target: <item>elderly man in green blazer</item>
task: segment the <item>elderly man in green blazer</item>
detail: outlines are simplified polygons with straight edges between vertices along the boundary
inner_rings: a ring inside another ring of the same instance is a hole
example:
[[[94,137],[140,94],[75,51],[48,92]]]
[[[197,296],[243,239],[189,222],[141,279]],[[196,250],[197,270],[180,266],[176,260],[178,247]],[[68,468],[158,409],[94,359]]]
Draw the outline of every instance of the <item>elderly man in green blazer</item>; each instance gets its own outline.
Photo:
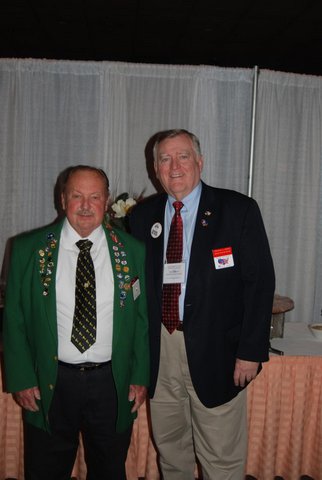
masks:
[[[108,479],[125,480],[125,461],[136,411],[145,399],[149,375],[149,364],[147,314],[145,292],[145,253],[143,244],[129,235],[104,224],[104,217],[109,199],[108,179],[102,170],[87,166],[69,168],[63,187],[61,198],[66,217],[59,223],[20,235],[14,241],[7,288],[4,321],[4,349],[6,384],[7,391],[11,392],[23,410],[25,437],[25,480],[66,480],[70,478],[77,451],[80,431],[83,439],[88,480]],[[87,260],[91,265],[86,274],[79,265],[80,248],[78,240],[86,240]],[[83,276],[78,284],[79,271]],[[87,305],[80,307],[78,301]]]

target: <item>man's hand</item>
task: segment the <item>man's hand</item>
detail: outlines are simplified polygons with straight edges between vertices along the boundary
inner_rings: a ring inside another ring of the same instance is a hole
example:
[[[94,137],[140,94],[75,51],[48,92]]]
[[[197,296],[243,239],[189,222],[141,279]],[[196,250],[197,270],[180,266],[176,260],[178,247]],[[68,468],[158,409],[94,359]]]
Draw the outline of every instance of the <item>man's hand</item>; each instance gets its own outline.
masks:
[[[251,361],[243,360],[237,358],[236,360],[234,374],[234,380],[235,386],[239,386],[244,387],[246,383],[250,382],[250,381],[256,377],[259,365],[259,362],[255,362]]]
[[[145,400],[147,392],[147,388],[145,386],[135,385],[130,385],[129,390],[128,400],[131,401],[135,400],[135,402],[131,410],[132,413],[137,411],[140,406],[142,405]]]
[[[23,408],[30,411],[35,412],[39,410],[39,407],[37,406],[36,399],[40,401],[40,392],[38,387],[34,387],[17,392],[16,391],[13,395],[18,404]]]

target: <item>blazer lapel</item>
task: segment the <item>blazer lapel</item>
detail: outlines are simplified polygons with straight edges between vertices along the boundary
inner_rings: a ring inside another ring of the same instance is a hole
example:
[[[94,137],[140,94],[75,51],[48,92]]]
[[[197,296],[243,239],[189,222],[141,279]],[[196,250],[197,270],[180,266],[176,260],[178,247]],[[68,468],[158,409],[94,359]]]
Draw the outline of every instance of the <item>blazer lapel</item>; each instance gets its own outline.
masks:
[[[162,298],[163,269],[164,247],[164,223],[165,207],[167,199],[167,195],[162,195],[159,199],[159,201],[154,210],[153,214],[153,218],[150,225],[150,232],[149,242],[151,247],[152,253],[153,271],[154,279],[154,283],[156,286],[160,308],[161,308]],[[152,233],[152,228],[159,225],[161,226],[161,234],[157,236]]]
[[[44,307],[50,331],[57,341],[56,294],[56,279],[58,255],[60,235],[63,222],[49,226],[46,232],[44,232],[44,240],[42,244],[40,244],[38,252],[35,253],[39,257],[37,260],[39,267],[37,273],[40,277]]]
[[[114,282],[114,295],[113,318],[113,348],[114,348],[120,336],[122,321],[124,315],[126,302],[128,301],[128,296],[132,295],[131,286],[131,281],[133,277],[132,266],[129,264],[127,256],[127,247],[123,242],[118,232],[108,226],[103,225],[106,236],[109,251]],[[121,261],[126,262],[126,264],[122,264]]]
[[[188,291],[193,293],[198,286],[200,275],[198,275],[198,271],[206,271],[208,263],[212,261],[211,252],[212,246],[214,242],[214,232],[216,231],[217,217],[216,212],[214,207],[215,203],[213,196],[210,196],[206,185],[203,184],[197,215],[192,245],[191,248],[189,268],[187,283],[187,295]]]

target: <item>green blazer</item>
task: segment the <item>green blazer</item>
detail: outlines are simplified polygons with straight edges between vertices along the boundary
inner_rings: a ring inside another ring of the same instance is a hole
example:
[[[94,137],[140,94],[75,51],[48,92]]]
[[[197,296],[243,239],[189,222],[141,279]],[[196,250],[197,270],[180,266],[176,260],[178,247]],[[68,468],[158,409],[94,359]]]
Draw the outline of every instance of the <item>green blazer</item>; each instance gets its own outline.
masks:
[[[40,428],[49,431],[48,414],[56,383],[58,359],[58,342],[56,312],[56,296],[55,279],[62,222],[19,235],[14,241],[6,291],[3,334],[4,346],[5,384],[7,392],[15,392],[36,386],[40,388],[39,412],[24,411],[25,420]],[[128,428],[136,416],[130,412],[132,403],[128,401],[129,384],[148,386],[149,368],[148,330],[145,284],[145,252],[143,244],[125,232],[103,225],[110,254],[114,277],[114,306],[112,352],[112,369],[118,397],[118,415],[116,429],[119,433]],[[132,285],[137,278],[140,283],[140,294],[135,298]],[[126,266],[117,262],[116,251],[120,252],[122,257],[126,259]]]

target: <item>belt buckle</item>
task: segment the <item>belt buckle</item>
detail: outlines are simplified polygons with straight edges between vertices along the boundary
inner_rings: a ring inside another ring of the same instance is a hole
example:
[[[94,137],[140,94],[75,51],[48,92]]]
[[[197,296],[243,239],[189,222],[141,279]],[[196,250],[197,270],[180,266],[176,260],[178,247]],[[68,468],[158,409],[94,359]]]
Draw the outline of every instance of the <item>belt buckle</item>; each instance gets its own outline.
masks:
[[[87,365],[85,361],[85,364],[80,366],[79,370],[83,372],[86,371],[90,371],[99,368],[103,364],[92,362],[87,362]]]

